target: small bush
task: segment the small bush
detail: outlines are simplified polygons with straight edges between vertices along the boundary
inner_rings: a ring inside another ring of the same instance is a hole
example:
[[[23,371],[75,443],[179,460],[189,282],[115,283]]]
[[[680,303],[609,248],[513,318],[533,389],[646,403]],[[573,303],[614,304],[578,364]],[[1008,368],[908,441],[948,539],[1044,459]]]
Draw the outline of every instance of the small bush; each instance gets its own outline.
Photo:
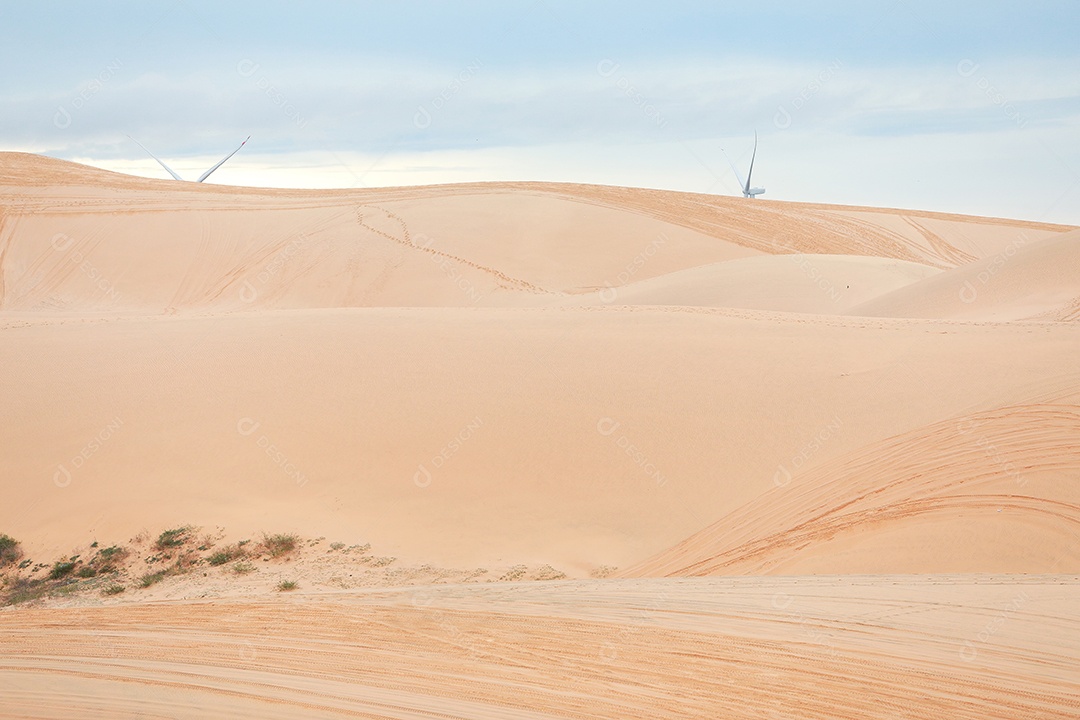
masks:
[[[23,555],[19,542],[5,534],[0,534],[0,567],[17,562]]]
[[[270,536],[264,535],[262,543],[264,550],[269,553],[271,557],[276,558],[290,553],[294,551],[299,540],[297,536],[293,534],[277,534]]]
[[[174,563],[171,568],[171,572],[180,574],[188,572],[201,562],[202,559],[195,550],[187,550],[179,553]]]
[[[339,542],[335,542],[330,544],[330,548],[333,550],[340,550],[345,548],[345,543]]]
[[[113,584],[103,588],[102,593],[107,596],[116,595],[125,592],[125,586],[118,584]]]
[[[68,575],[75,569],[76,563],[74,562],[55,562],[50,572],[49,577],[50,580],[58,580]]]
[[[232,560],[245,557],[246,552],[238,545],[236,546],[228,546],[217,552],[209,556],[208,561],[210,565],[215,566],[224,565]]]
[[[245,574],[253,572],[257,569],[249,563],[245,562],[239,562],[232,566],[233,572],[237,574]]]
[[[166,571],[157,571],[157,572],[145,574],[140,578],[139,585],[142,588],[147,588],[163,580],[166,575]]]
[[[157,550],[165,550],[181,546],[189,539],[188,535],[191,529],[188,525],[184,527],[164,531],[159,536],[154,546]]]
[[[277,589],[282,592],[294,590],[298,588],[298,584],[294,581],[289,580],[287,581],[283,581],[278,584]]]
[[[86,565],[81,567],[76,571],[76,575],[81,578],[89,578],[93,577],[97,574],[93,567]]]
[[[127,556],[128,552],[126,549],[119,546],[112,546],[101,549],[98,554],[100,557],[106,560],[120,559]]]
[[[91,565],[97,573],[102,573],[113,572],[117,570],[119,564],[128,557],[129,551],[125,548],[118,546],[111,546],[100,550],[97,554],[90,562]]]
[[[42,580],[28,580],[21,578],[16,578],[14,585],[3,600],[3,605],[13,605],[39,599],[47,594],[49,588],[48,583]]]

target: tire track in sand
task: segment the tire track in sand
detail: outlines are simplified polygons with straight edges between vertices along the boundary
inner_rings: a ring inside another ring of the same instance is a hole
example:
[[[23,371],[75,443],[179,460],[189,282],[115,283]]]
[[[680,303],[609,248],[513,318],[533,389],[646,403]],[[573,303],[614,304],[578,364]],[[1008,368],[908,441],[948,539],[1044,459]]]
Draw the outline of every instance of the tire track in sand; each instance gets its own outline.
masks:
[[[736,578],[435,586],[262,601],[160,603],[77,609],[21,609],[0,613],[0,710],[9,715],[34,711],[37,717],[82,717],[89,700],[105,716],[137,707],[169,717],[212,717],[192,710],[228,708],[229,717],[508,718],[780,718],[957,719],[1068,718],[1080,711],[1080,697],[1070,671],[1080,660],[1080,647],[1061,640],[1080,632],[1074,601],[1080,579],[1032,578],[1021,582],[900,576],[889,578]],[[1019,591],[1027,603],[967,662],[959,650]]]

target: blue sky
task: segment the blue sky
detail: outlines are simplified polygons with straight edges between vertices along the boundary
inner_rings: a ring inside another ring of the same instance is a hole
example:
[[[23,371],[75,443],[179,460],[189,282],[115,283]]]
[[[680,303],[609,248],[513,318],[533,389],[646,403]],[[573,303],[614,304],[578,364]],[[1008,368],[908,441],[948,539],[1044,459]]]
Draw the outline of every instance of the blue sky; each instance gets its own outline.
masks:
[[[721,150],[745,168],[757,130],[760,140],[754,180],[771,199],[918,208],[1080,224],[1080,2],[924,2],[913,0],[799,3],[460,2],[309,3],[160,0],[124,3],[0,2],[0,58],[7,70],[0,84],[0,148],[37,152],[140,175],[166,176],[124,133],[137,138],[186,176],[195,177],[250,134],[248,146],[210,179],[220,183],[280,186],[352,187],[505,179],[590,182],[737,195],[738,185]]]

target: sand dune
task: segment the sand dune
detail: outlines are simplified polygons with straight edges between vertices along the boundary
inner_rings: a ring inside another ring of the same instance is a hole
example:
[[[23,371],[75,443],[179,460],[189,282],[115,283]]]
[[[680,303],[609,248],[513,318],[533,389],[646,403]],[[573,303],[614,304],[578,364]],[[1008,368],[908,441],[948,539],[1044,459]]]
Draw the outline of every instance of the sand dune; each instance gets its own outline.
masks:
[[[1074,717],[1080,551],[1079,235],[1074,227],[913,211],[815,205],[587,185],[511,183],[331,191],[268,190],[143,180],[26,154],[0,153],[0,478],[0,533],[19,539],[28,563],[4,569],[5,584],[46,575],[53,562],[188,524],[211,536],[201,551],[269,531],[311,538],[306,561],[293,565],[302,593],[280,596],[267,578],[241,582],[198,561],[158,588],[105,597],[74,577],[62,594],[0,613],[0,715],[114,717],[146,712],[185,717]],[[323,545],[374,546],[392,569],[346,580]],[[159,562],[144,542],[131,571]],[[482,583],[525,575],[567,582]]]
[[[215,317],[16,321],[6,329],[0,362],[8,371],[0,382],[10,413],[5,473],[29,479],[12,491],[18,505],[34,513],[9,513],[4,526],[55,554],[95,532],[123,540],[142,530],[188,523],[225,526],[243,534],[278,528],[375,544],[399,558],[467,566],[541,560],[580,575],[599,565],[625,566],[670,546],[774,488],[777,466],[805,455],[804,470],[899,435],[1039,396],[1080,390],[1075,361],[1080,325],[979,327],[876,320],[778,316],[603,307],[551,309],[297,311]],[[927,395],[919,404],[901,402],[916,386]],[[109,435],[85,458],[88,442]],[[995,365],[973,372],[992,353]]]
[[[631,305],[666,305],[739,308],[823,314],[837,314],[940,272],[934,267],[895,259],[839,255],[812,255],[792,253],[735,260],[696,267],[602,291],[596,295],[599,302],[615,302]]]
[[[1022,233],[1032,241],[1061,233],[1066,227],[1003,220],[969,219],[965,226],[954,218],[904,211],[853,214],[846,208],[762,202],[750,208],[733,198],[591,186],[507,183],[361,191],[294,191],[201,186],[139,179],[23,154],[0,155],[0,200],[5,207],[0,233],[5,255],[1,309],[38,310],[160,312],[391,306],[445,306],[545,304],[556,296],[602,290],[726,260],[778,253],[851,254],[952,268],[957,259],[997,252],[1001,236]],[[923,225],[940,225],[931,246]]]
[[[1036,319],[1059,320],[1080,320],[1080,230],[1035,242],[1022,235],[995,255],[980,259],[849,308],[849,313],[870,316],[1006,320]]]
[[[1008,406],[935,424],[872,445],[856,453],[801,474],[781,466],[775,479],[776,489],[628,573],[642,576],[727,574],[865,572],[1071,572],[1080,566],[1080,499],[1080,455],[1075,442],[1080,433],[1080,398],[1049,393],[1038,403]]]

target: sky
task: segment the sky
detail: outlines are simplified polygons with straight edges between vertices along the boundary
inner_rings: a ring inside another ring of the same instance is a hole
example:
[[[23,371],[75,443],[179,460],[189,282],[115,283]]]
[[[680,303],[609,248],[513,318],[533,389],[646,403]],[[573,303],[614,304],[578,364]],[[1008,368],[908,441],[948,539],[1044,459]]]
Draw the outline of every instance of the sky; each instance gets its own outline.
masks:
[[[409,2],[268,2],[180,0],[93,3],[0,1],[0,150],[33,152],[136,175],[169,177],[129,136],[137,139],[185,177],[194,179],[250,135],[247,145],[207,181],[224,184],[284,187],[363,187],[502,180],[585,182],[738,196],[740,184],[727,159],[745,174],[758,135],[753,181],[769,199],[918,209],[1080,224],[1080,7],[1075,0],[1032,2],[881,0],[806,2]]]

